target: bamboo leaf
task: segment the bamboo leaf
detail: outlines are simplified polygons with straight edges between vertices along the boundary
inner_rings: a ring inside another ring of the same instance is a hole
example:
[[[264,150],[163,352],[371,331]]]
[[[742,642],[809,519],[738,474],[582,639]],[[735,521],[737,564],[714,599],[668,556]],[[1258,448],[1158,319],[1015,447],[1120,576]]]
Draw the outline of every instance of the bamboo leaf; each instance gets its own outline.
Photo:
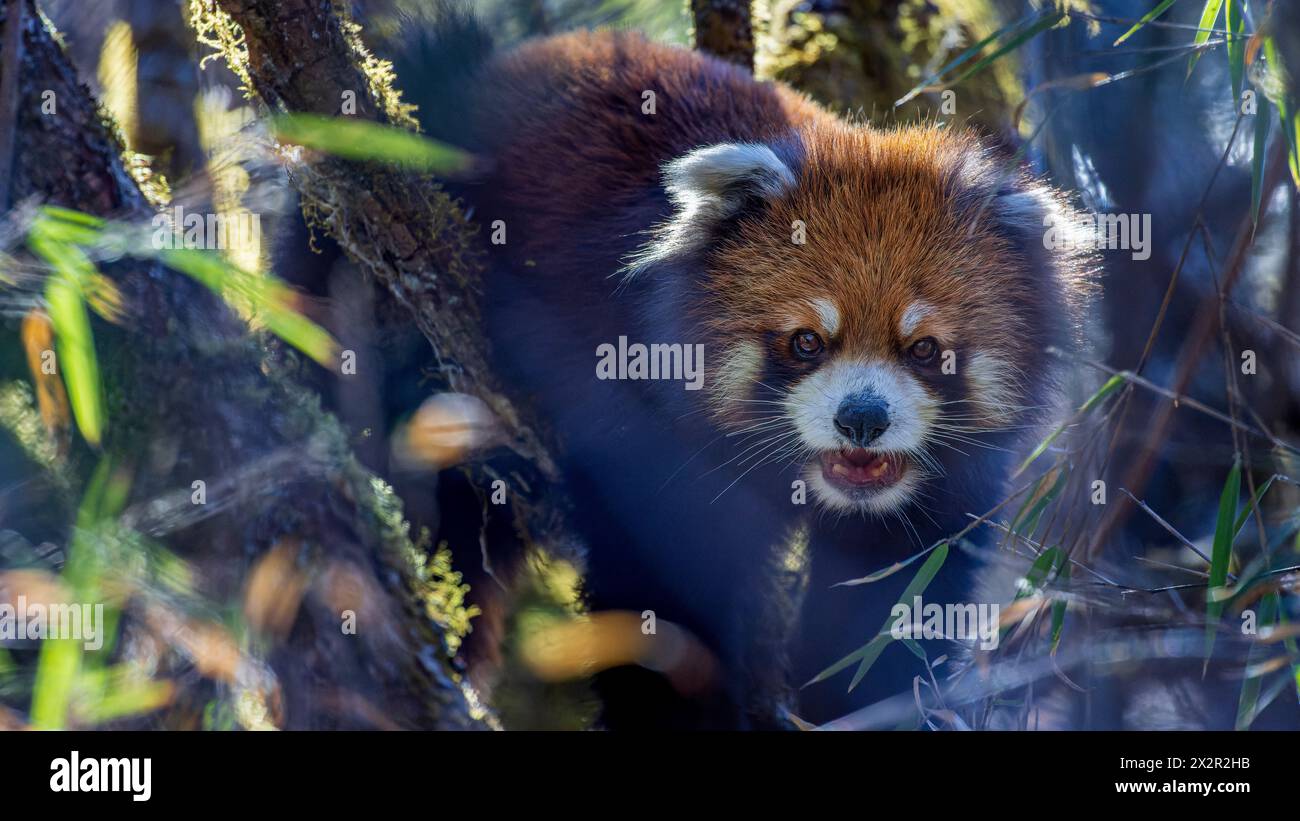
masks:
[[[1127,40],[1135,33],[1149,22],[1155,19],[1164,13],[1176,0],[1164,0],[1145,15],[1125,33],[1112,44],[1116,47]]]
[[[1262,181],[1267,140],[1272,122],[1270,104],[1266,97],[1261,94],[1257,96],[1257,108],[1255,114],[1254,142],[1251,169],[1251,180],[1252,224],[1257,227],[1262,196]]]
[[[1289,166],[1295,185],[1300,188],[1300,147],[1297,143],[1297,135],[1300,130],[1300,111],[1291,111],[1294,99],[1291,93],[1283,93],[1274,100],[1278,108],[1282,135],[1286,142]],[[1265,58],[1271,70],[1276,70],[1281,64],[1274,39],[1268,36],[1263,42]]]
[[[1216,626],[1224,606],[1223,601],[1214,599],[1214,591],[1225,586],[1232,555],[1232,548],[1241,480],[1241,466],[1238,458],[1232,466],[1221,494],[1214,534],[1209,575],[1207,605],[1207,626],[1205,656],[1207,661],[1213,650]]]
[[[1079,417],[1089,412],[1111,393],[1126,382],[1126,373],[1121,373],[1113,376],[1082,404],[1074,416]],[[1064,431],[1070,423],[1067,421],[1056,428],[1036,447],[1014,472],[1013,477],[1018,476],[1044,453],[1048,448]]]
[[[50,320],[55,332],[58,371],[62,373],[75,420],[84,438],[93,446],[100,443],[105,422],[102,387],[83,287],[95,275],[94,266],[78,247],[53,239],[38,221],[28,238],[28,246],[54,269],[46,285],[45,296]]]
[[[1243,508],[1234,523],[1233,532],[1234,539],[1241,531],[1247,522],[1253,510],[1257,508],[1262,499],[1278,477],[1275,475],[1270,477],[1261,485],[1257,489],[1251,503]]]
[[[957,85],[973,76],[1004,55],[1017,49],[1026,42],[1044,31],[1054,27],[1067,17],[1061,12],[1048,12],[1025,30],[1015,36],[991,54],[979,61],[956,79],[947,85]]]
[[[837,583],[833,587],[843,586],[847,587],[873,583],[890,576],[929,554],[935,549],[936,545],[915,554],[901,561],[896,562],[881,570],[871,573],[866,576]]]
[[[1040,553],[1026,573],[1023,582],[1015,597],[1017,601],[1024,598],[1038,594],[1049,581],[1054,571],[1058,571],[1068,561],[1064,552],[1060,547],[1053,547],[1044,550]]]
[[[1041,12],[1033,12],[1004,26],[963,51],[954,59],[912,89],[895,103],[895,107],[903,105],[911,100],[921,93],[939,83],[942,77],[978,54],[989,44],[1010,33],[1021,29],[1041,16]]]
[[[1220,14],[1223,0],[1206,0],[1194,39],[1194,45],[1201,46],[1207,42]],[[1198,50],[1191,55],[1186,77],[1190,77],[1203,52]]]
[[[1256,716],[1256,708],[1261,687],[1261,678],[1257,676],[1248,676],[1243,679],[1236,716],[1234,728],[1239,731],[1248,729]],[[1257,625],[1261,627],[1272,624],[1276,617],[1278,600],[1277,593],[1272,593],[1263,597],[1257,611]],[[1252,645],[1247,652],[1247,668],[1256,658],[1256,647]]]
[[[884,649],[893,639],[888,631],[895,620],[891,612],[878,634],[862,647],[818,673],[805,686],[825,680],[847,668],[855,662],[860,664],[849,689],[853,689],[874,663]],[[897,603],[909,603],[913,597],[923,592],[942,566],[947,557],[949,548],[947,543],[941,543],[933,552],[900,596]]]
[[[330,367],[336,359],[338,346],[329,333],[292,307],[292,291],[277,279],[245,271],[218,254],[196,249],[172,249],[157,252],[160,259],[168,266],[197,280],[224,298],[232,292],[244,297],[256,310],[268,329],[323,366]]]
[[[456,173],[472,165],[472,156],[462,150],[427,138],[408,130],[345,117],[334,118],[308,114],[287,114],[273,118],[270,124],[271,133],[278,141],[301,145],[351,160],[385,162],[412,169],[445,174]]]
[[[1064,487],[1069,471],[1063,465],[1046,472],[1037,482],[1034,489],[1013,520],[1010,529],[1013,534],[1031,536],[1036,530],[1043,511],[1059,494]]]
[[[1244,33],[1245,20],[1240,0],[1225,0],[1224,10],[1225,14],[1225,26],[1228,31],[1226,46],[1233,92],[1234,106],[1239,105],[1241,97],[1243,80],[1245,75],[1246,39]]]
[[[910,603],[913,598],[920,595],[927,587],[941,568],[948,554],[949,546],[945,543],[939,546],[920,569],[899,598],[898,603]],[[863,679],[883,650],[893,638],[886,632],[872,641],[875,645],[874,651],[868,653],[861,660],[848,689],[851,691]],[[882,626],[882,632],[887,631],[893,622],[892,614]]]
[[[1067,609],[1067,601],[1059,599],[1054,601],[1051,607],[1051,629],[1050,652],[1053,656],[1057,652]],[[1066,556],[1057,574],[1057,580],[1061,582],[1069,581],[1070,573],[1070,564]]]

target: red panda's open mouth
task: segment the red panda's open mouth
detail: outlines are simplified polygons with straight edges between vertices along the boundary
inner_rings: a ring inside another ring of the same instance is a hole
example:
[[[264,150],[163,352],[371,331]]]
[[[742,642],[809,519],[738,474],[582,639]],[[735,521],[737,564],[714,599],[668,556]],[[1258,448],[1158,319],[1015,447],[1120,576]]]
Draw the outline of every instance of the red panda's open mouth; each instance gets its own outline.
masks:
[[[885,453],[861,449],[826,451],[820,456],[823,478],[833,485],[849,489],[872,489],[890,487],[901,478],[906,468],[906,457],[899,454]]]

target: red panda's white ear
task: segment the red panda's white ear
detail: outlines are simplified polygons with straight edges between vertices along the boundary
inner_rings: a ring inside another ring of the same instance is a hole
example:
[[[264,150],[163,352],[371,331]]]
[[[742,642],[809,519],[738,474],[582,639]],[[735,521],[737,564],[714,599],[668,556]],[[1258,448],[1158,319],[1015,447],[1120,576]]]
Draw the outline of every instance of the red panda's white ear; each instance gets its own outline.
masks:
[[[741,207],[747,197],[758,196],[766,198],[779,196],[795,184],[794,174],[767,145],[753,143],[724,143],[695,150],[664,165],[665,188],[672,200],[681,208],[705,204],[722,212],[722,216],[730,215],[727,211]]]
[[[653,263],[702,246],[708,241],[714,228],[722,221],[735,216],[751,202],[779,197],[795,185],[795,175],[769,146],[758,143],[723,143],[697,149],[665,164],[663,168],[664,189],[674,207],[671,217],[656,229],[653,239],[635,254],[624,270],[630,275]]]

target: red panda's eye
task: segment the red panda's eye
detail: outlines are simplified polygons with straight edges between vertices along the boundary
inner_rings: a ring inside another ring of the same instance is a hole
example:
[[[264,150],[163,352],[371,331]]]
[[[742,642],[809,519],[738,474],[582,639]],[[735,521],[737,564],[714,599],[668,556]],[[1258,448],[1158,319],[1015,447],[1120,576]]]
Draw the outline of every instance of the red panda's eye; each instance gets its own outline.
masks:
[[[807,360],[812,359],[821,354],[825,347],[823,340],[816,332],[810,330],[802,329],[794,333],[791,340],[792,351],[797,357]]]
[[[928,337],[917,341],[910,347],[910,353],[913,358],[922,363],[927,363],[933,360],[938,352],[939,348],[937,341],[934,338]]]

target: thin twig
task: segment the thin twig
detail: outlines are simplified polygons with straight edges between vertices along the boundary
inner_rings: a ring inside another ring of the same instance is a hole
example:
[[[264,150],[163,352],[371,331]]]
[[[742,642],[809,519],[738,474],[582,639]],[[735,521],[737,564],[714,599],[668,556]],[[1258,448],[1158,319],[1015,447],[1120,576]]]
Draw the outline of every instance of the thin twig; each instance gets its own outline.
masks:
[[[1120,377],[1130,383],[1154,392],[1171,400],[1175,406],[1185,406],[1209,416],[1236,429],[1265,440],[1276,447],[1300,455],[1300,446],[1291,444],[1265,431],[1237,420],[1226,414],[1191,397],[1156,384],[1130,371],[1116,369],[1097,361],[1074,355],[1055,347],[1049,347],[1048,351],[1060,356],[1073,359],[1110,375]]]
[[[1212,565],[1212,560],[1194,544],[1158,514],[1143,501],[1139,499],[1122,486],[1119,490],[1131,499],[1160,526],[1176,538],[1186,547],[1192,551],[1207,563]]]

